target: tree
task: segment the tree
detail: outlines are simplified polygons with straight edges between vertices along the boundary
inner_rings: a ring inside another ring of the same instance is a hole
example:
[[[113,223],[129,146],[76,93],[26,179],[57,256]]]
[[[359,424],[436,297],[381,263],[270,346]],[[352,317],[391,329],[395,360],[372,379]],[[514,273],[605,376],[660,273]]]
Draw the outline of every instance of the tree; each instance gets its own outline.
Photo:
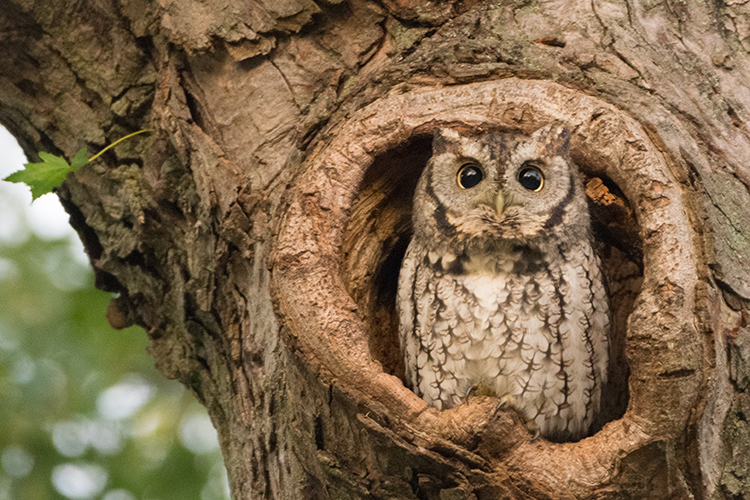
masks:
[[[68,177],[59,194],[85,244],[100,288],[122,294],[109,308],[110,324],[144,326],[159,371],[186,384],[207,408],[218,430],[234,498],[743,498],[750,490],[748,307],[750,299],[750,140],[747,127],[750,14],[745,4],[602,2],[427,2],[422,0],[223,2],[9,0],[0,12],[0,119],[32,156],[40,149],[71,156],[84,144],[92,153],[135,129],[153,128]],[[393,313],[394,282],[408,237],[410,192],[429,151],[429,135],[443,123],[529,132],[555,118],[573,127],[572,155],[584,173],[612,302],[614,330],[607,421],[596,434],[575,444],[533,440],[516,416],[491,398],[478,398],[447,412],[430,409],[401,383]]]

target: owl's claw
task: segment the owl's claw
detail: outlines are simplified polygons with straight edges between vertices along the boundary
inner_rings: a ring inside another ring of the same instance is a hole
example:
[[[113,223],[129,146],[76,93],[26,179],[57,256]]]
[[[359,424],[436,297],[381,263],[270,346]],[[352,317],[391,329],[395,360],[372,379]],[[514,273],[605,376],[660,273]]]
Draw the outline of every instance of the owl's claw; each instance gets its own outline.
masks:
[[[530,432],[531,436],[531,442],[536,441],[541,435],[541,431],[539,427],[534,420],[529,420],[525,422],[526,429]]]

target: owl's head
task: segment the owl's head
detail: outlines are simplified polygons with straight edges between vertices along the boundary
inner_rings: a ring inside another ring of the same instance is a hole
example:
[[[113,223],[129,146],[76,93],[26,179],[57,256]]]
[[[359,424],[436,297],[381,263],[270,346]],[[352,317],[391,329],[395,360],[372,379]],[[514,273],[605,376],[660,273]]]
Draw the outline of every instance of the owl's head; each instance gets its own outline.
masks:
[[[542,246],[569,235],[579,238],[589,231],[588,211],[578,174],[568,155],[570,132],[563,124],[553,123],[528,136],[496,132],[465,136],[453,129],[439,129],[433,140],[433,154],[417,186],[413,219],[415,236],[426,239],[455,253],[461,253],[472,247],[502,244]]]

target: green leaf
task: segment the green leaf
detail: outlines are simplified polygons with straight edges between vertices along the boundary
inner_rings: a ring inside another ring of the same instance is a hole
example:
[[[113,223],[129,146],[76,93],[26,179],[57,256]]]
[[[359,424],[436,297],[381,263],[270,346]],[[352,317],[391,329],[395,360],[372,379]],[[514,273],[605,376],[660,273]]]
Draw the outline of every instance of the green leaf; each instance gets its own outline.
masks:
[[[39,155],[43,161],[38,163],[28,163],[24,165],[26,169],[13,173],[3,180],[15,183],[26,183],[31,189],[32,201],[60,186],[65,179],[68,172],[75,171],[87,162],[86,155],[86,149],[82,148],[74,157],[72,166],[68,164],[65,159],[45,152],[40,152]]]
[[[87,152],[86,148],[81,148],[76,154],[73,159],[71,163],[71,171],[75,172],[82,166],[88,163]]]
[[[40,151],[39,156],[43,161],[39,163],[28,163],[24,165],[25,169],[12,174],[2,180],[15,183],[26,183],[31,189],[32,201],[60,186],[65,180],[68,172],[74,172],[87,163],[94,160],[108,150],[125,140],[142,133],[153,132],[153,129],[142,129],[119,139],[103,149],[88,160],[86,148],[79,150],[74,157],[70,166],[64,158]]]

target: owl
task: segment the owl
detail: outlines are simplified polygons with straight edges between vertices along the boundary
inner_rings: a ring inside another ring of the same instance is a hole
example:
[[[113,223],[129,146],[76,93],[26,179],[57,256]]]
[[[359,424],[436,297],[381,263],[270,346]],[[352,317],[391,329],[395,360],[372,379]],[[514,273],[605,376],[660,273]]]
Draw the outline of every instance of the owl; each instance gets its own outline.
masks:
[[[400,268],[397,299],[400,345],[405,364],[406,382],[416,394],[432,406],[443,410],[464,402],[470,394],[494,395],[518,411],[530,427],[551,441],[576,440],[586,435],[599,411],[602,387],[607,380],[609,308],[598,257],[593,248],[590,218],[579,173],[569,157],[570,130],[554,122],[529,136],[499,132],[463,133],[453,129],[438,129],[433,139],[433,153],[418,182],[413,201],[413,235]]]

